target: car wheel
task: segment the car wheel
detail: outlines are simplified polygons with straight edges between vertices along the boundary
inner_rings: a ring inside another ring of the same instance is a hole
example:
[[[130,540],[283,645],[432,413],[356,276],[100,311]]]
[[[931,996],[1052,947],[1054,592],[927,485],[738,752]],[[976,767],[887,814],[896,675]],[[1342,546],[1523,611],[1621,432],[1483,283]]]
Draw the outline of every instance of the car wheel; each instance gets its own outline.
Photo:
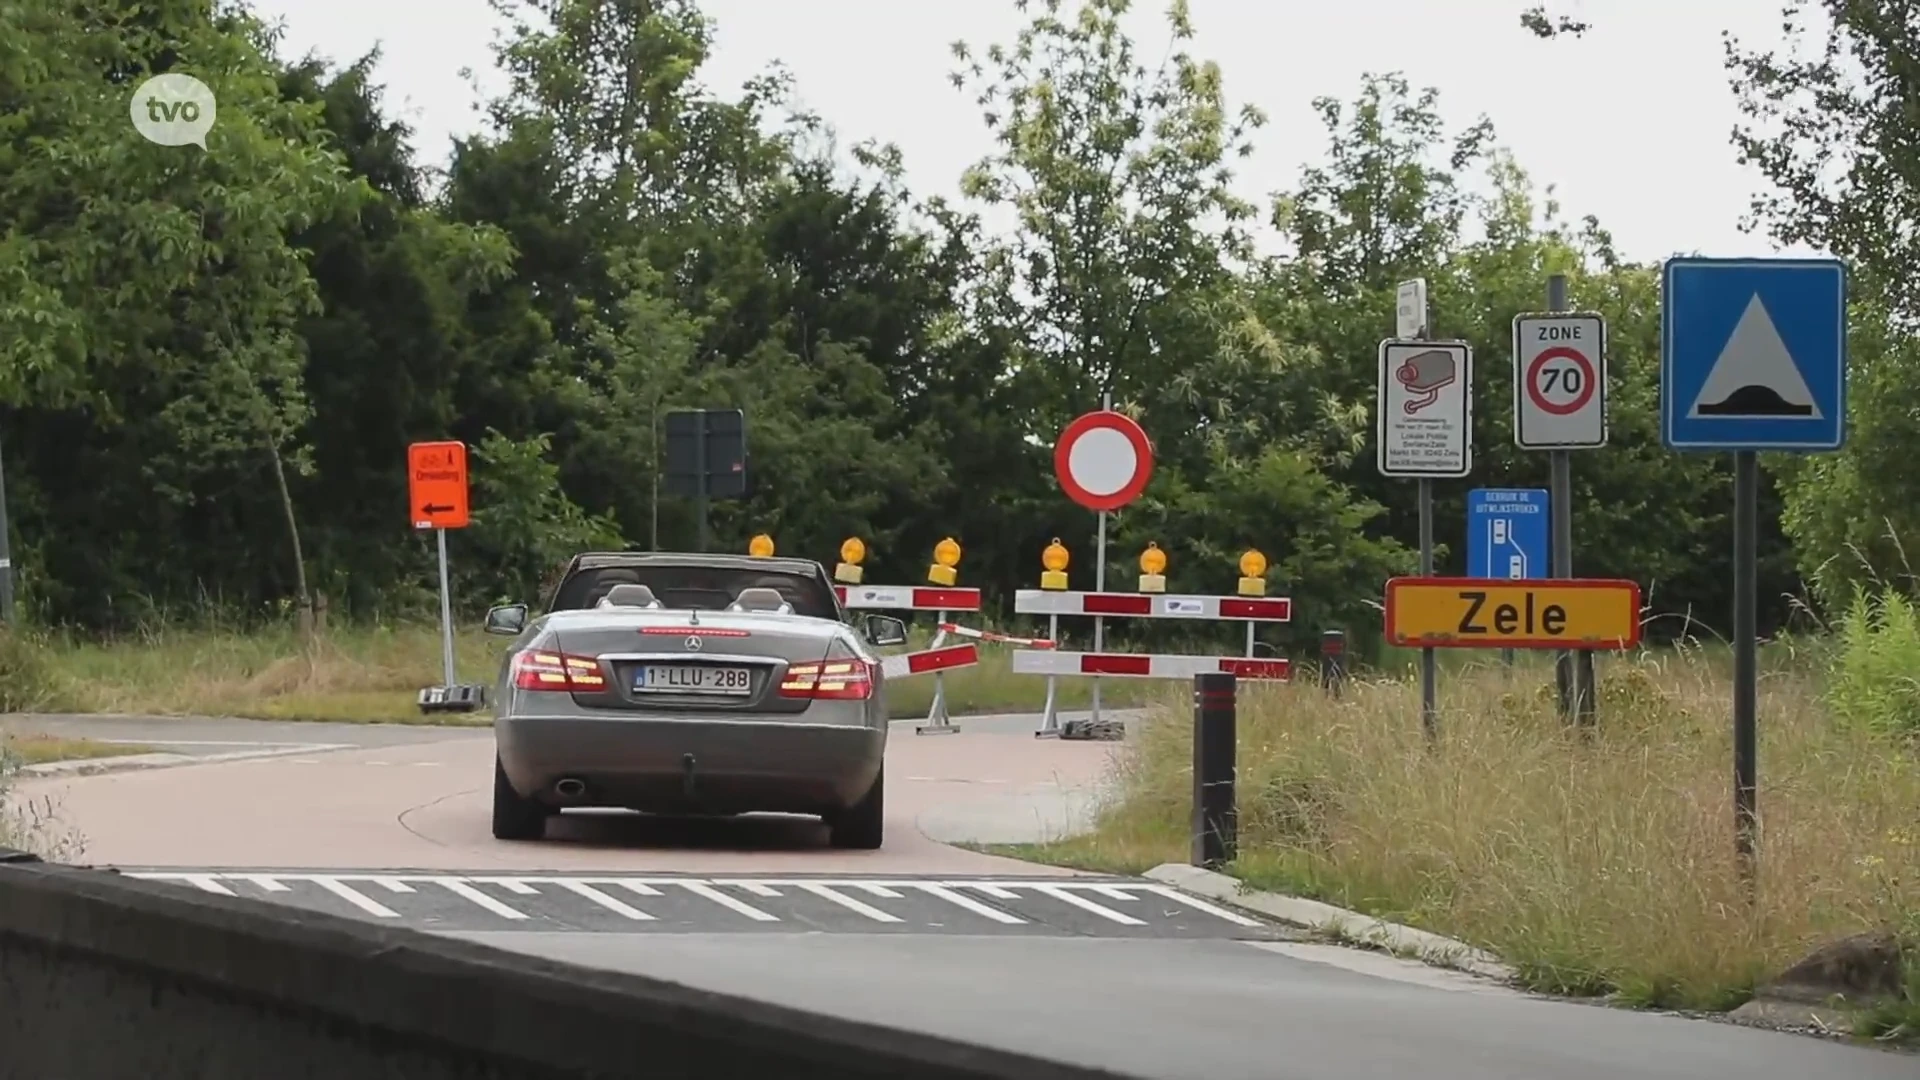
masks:
[[[881,770],[869,790],[855,805],[833,816],[830,820],[830,843],[836,848],[873,850],[882,847],[884,827],[884,769]]]
[[[546,808],[534,800],[522,797],[513,789],[499,760],[496,755],[492,817],[492,832],[497,840],[543,840],[548,816]]]

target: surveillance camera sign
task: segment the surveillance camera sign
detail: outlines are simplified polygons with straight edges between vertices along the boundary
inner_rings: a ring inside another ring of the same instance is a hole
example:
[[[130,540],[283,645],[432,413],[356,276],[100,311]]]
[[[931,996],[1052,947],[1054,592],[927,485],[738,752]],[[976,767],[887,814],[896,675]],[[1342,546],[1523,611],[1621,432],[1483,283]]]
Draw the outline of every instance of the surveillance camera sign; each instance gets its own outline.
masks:
[[[1380,344],[1376,410],[1378,469],[1388,477],[1465,477],[1472,469],[1471,411],[1472,399],[1471,349],[1466,343],[1387,339]]]

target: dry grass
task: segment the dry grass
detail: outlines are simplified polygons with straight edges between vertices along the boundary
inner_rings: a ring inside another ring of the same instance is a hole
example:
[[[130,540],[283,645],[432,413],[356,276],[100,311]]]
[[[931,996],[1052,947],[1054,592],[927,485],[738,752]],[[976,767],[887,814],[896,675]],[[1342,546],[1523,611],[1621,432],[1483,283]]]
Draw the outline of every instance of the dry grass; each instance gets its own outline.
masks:
[[[1731,802],[1730,688],[1720,665],[1673,654],[1603,660],[1599,734],[1587,742],[1554,716],[1548,673],[1535,665],[1506,674],[1493,664],[1462,670],[1441,683],[1442,739],[1431,746],[1420,732],[1417,685],[1395,680],[1360,684],[1336,703],[1308,685],[1248,688],[1242,695],[1239,739],[1240,857],[1231,872],[1255,885],[1322,899],[1464,939],[1503,955],[1536,990],[1575,994],[1612,994],[1624,1003],[1681,1008],[1728,1008],[1745,1000],[1754,984],[1837,935],[1889,925],[1920,929],[1920,761],[1909,745],[1830,724],[1811,677],[1778,670],[1767,673],[1760,690],[1761,870],[1756,904],[1748,907],[1734,861]],[[1045,857],[1090,868],[1132,871],[1187,857],[1191,795],[1191,720],[1178,708],[1164,708],[1142,729],[1139,750],[1117,781],[1118,798],[1091,836],[1045,846]]]
[[[152,747],[105,742],[82,738],[69,738],[30,733],[26,734],[7,734],[0,743],[0,753],[25,766],[55,762],[134,755],[154,752]]]
[[[43,711],[234,716],[263,719],[390,723],[487,724],[487,713],[422,715],[414,704],[418,690],[441,682],[441,643],[436,624],[334,628],[317,647],[303,647],[290,630],[158,630],[107,643],[52,640],[38,646],[46,689],[31,709]],[[992,712],[1038,712],[1045,698],[1045,680],[1011,673],[1006,649],[987,645],[979,665],[945,674],[947,702],[954,716]],[[507,639],[469,631],[456,635],[456,671],[461,682],[493,685]],[[889,684],[889,710],[897,719],[926,716],[934,689],[931,677],[921,676]],[[1145,686],[1138,680],[1104,680],[1103,702],[1117,707],[1140,703]],[[1061,708],[1084,708],[1090,695],[1090,680],[1061,679]],[[923,632],[915,648],[927,644]]]

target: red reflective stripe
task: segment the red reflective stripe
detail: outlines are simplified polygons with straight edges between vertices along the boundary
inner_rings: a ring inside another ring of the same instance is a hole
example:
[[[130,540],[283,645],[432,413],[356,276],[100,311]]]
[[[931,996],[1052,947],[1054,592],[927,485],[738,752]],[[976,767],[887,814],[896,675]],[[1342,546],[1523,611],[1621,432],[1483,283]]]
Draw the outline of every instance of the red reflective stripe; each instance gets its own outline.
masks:
[[[1283,659],[1241,659],[1223,658],[1220,662],[1220,668],[1223,672],[1233,674],[1238,678],[1288,680],[1290,673],[1290,661]]]
[[[841,604],[844,606],[847,600],[847,589],[845,586],[835,585],[834,590],[836,595]]]
[[[915,674],[970,665],[978,661],[977,646],[967,644],[909,654],[906,659],[909,673]]]
[[[1224,619],[1241,618],[1291,620],[1291,598],[1222,598],[1219,602],[1220,617]]]
[[[1080,666],[1083,674],[1139,675],[1146,676],[1151,674],[1152,657],[1145,655],[1111,654],[1088,654],[1081,657]]]
[[[980,609],[980,593],[978,589],[968,588],[914,588],[910,602],[916,610],[976,611]]]
[[[1147,595],[1090,593],[1082,595],[1082,610],[1086,615],[1149,615],[1152,607],[1152,597]]]

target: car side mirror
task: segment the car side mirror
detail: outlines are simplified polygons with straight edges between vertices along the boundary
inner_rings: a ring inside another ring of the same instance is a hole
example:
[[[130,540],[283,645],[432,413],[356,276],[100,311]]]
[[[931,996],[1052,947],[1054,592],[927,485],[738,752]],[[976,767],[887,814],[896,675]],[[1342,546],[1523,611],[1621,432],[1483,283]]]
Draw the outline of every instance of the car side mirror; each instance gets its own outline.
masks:
[[[519,634],[526,625],[528,609],[524,604],[493,606],[487,612],[484,625],[484,633],[510,636]]]
[[[905,644],[908,640],[906,624],[900,619],[890,616],[870,614],[864,617],[864,636],[869,643],[877,647],[883,647]]]

